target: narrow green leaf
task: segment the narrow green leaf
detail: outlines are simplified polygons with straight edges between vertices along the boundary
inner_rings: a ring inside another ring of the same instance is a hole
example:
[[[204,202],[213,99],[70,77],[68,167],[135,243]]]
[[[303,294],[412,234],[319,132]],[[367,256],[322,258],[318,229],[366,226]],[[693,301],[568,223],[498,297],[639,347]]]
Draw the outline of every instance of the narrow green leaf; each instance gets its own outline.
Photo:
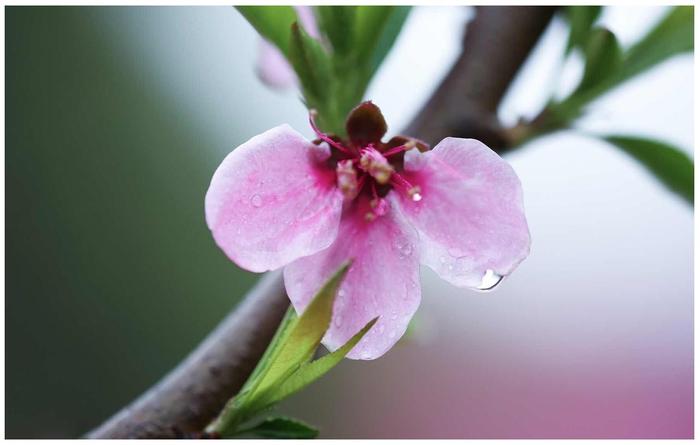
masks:
[[[284,55],[288,56],[289,52],[289,47],[290,35],[289,31],[293,23],[297,21],[297,15],[292,6],[237,6],[236,8],[257,31],[261,36],[271,42],[279,48]]]
[[[357,6],[355,33],[356,46],[355,51],[361,64],[368,64],[367,81],[371,78],[393,45],[410,11],[411,6]]]
[[[316,108],[319,112],[320,127],[328,132],[327,124],[337,120],[332,103],[333,98],[329,92],[334,81],[330,57],[318,41],[310,37],[298,24],[294,23],[291,28],[291,36],[289,54],[288,58],[300,80],[307,108]]]
[[[335,351],[326,355],[315,361],[303,365],[270,394],[267,399],[267,404],[273,404],[286,398],[299,391],[324,375],[339,363],[355,346],[374,325],[378,321],[378,317],[369,322],[356,334],[341,347]]]
[[[263,394],[280,384],[301,366],[311,358],[330,324],[332,313],[333,302],[338,288],[351,265],[347,262],[327,281],[308,306],[304,312],[291,326],[284,342],[275,354],[270,357],[270,366],[259,375],[259,381],[252,390],[251,399],[258,406],[256,399],[258,395]]]
[[[570,31],[566,49],[567,54],[575,47],[585,48],[592,27],[602,11],[602,6],[568,6],[565,12],[565,16],[570,25]]]
[[[580,92],[591,88],[617,75],[621,68],[622,64],[622,51],[614,34],[605,28],[597,28],[592,31],[586,44],[584,53],[585,57],[585,67],[583,77],[577,91]]]
[[[357,6],[316,6],[316,11],[320,27],[332,45],[335,54],[342,57],[351,51],[353,44],[354,26]]]
[[[562,102],[550,104],[549,110],[554,126],[564,126],[581,114],[584,107],[589,103],[616,86],[675,55],[693,50],[693,31],[694,23],[692,6],[674,7],[668,15],[641,40],[624,53],[622,65],[615,75],[607,77],[593,86],[582,90],[578,90]]]
[[[693,50],[694,46],[693,30],[694,26],[694,6],[679,6],[673,8],[669,14],[640,41],[630,48],[627,52],[624,64],[624,79],[629,78],[675,55]]]
[[[634,158],[647,168],[656,178],[672,191],[684,198],[689,204],[693,206],[694,190],[694,167],[692,159],[681,150],[666,143],[637,137],[619,136],[606,136],[605,140],[619,148]]]
[[[291,304],[277,330],[274,336],[256,367],[239,393],[240,394],[246,393],[247,391],[258,378],[259,375],[267,371],[271,363],[271,358],[277,355],[282,346],[284,345],[296,323],[298,317]]]
[[[286,417],[271,417],[266,419],[254,426],[241,431],[235,435],[254,435],[262,438],[275,439],[312,439],[317,437],[319,433],[317,429],[299,420]]]
[[[338,289],[352,262],[347,261],[339,269],[324,285],[307,307],[301,317],[288,313],[260,362],[240,392],[226,404],[220,415],[207,427],[207,431],[219,433],[223,435],[232,434],[238,425],[265,407],[266,395],[283,382],[301,366],[310,360],[331,322],[333,302]]]

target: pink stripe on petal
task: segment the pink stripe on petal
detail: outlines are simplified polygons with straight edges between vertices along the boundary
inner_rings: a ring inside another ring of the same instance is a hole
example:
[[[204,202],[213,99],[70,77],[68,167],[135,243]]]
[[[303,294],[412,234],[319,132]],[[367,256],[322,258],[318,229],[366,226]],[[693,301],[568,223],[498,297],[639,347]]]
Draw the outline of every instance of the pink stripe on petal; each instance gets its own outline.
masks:
[[[372,319],[380,315],[379,320],[347,357],[354,359],[374,359],[380,357],[394,345],[404,333],[420,302],[420,294],[417,240],[415,230],[394,218],[397,214],[392,210],[370,222],[365,220],[364,215],[370,208],[366,198],[360,198],[344,213],[337,238],[331,247],[314,255],[299,259],[287,266],[284,271],[285,285],[289,296],[297,312],[302,312],[315,293],[346,259],[353,258],[353,263],[336,297],[331,325],[322,342],[332,351],[340,347]]]
[[[215,172],[205,199],[206,220],[216,242],[227,255],[241,267],[256,272],[276,269],[300,257],[310,255],[329,246],[335,239],[342,209],[342,196],[335,186],[335,173],[322,162],[329,157],[329,149],[314,145],[287,125],[281,125],[251,139],[229,154]]]
[[[474,139],[446,138],[431,151],[423,153],[413,150],[406,154],[404,177],[411,183],[420,187],[422,199],[417,203],[402,194],[392,193],[390,198],[395,200],[404,216],[419,231],[421,250],[421,262],[434,270],[444,279],[457,286],[483,288],[498,281],[497,277],[509,275],[529,253],[530,237],[524,210],[520,181],[510,165],[484,144]]]

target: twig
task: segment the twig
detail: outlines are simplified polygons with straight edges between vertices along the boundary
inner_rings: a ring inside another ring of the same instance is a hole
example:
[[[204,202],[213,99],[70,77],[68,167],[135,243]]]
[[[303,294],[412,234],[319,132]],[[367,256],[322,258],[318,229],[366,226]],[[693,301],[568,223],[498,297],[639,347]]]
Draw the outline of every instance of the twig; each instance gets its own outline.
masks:
[[[288,305],[280,272],[268,273],[235,310],[174,370],[159,383],[99,427],[88,434],[88,438],[165,438],[192,437],[203,429],[220,411],[228,399],[240,389],[269,343]],[[447,136],[479,138],[497,151],[504,151],[512,145],[507,132],[497,123],[496,110],[508,86],[553,15],[554,9],[547,7],[479,7],[465,34],[462,54],[422,111],[414,120],[405,133],[434,143]]]

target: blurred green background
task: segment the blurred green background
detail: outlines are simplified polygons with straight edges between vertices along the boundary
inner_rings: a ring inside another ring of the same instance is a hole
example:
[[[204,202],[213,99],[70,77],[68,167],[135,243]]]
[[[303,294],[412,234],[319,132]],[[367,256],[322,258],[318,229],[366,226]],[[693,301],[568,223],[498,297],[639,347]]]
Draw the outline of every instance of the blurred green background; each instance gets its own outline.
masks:
[[[6,315],[6,433],[8,437],[71,437],[83,433],[133,398],[177,363],[230,309],[255,279],[235,267],[214,247],[203,217],[203,197],[211,176],[219,161],[209,146],[216,143],[204,128],[198,127],[173,98],[163,95],[146,72],[133,67],[140,62],[110,47],[101,18],[111,9],[6,7]],[[229,128],[231,145],[247,122],[232,121]]]

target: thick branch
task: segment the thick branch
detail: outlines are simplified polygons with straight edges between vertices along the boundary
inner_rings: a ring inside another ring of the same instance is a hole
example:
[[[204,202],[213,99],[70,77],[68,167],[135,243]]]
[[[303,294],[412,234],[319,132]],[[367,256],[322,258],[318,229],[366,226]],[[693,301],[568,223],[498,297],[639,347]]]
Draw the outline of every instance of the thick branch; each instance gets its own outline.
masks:
[[[186,437],[201,431],[221,410],[228,399],[240,389],[268,345],[288,305],[279,271],[267,274],[245,299],[189,357],[159,383],[102,425],[88,434],[89,438],[163,438]],[[510,83],[552,16],[553,7],[479,7],[464,36],[463,52],[448,75],[405,133],[434,143],[447,136],[470,137],[482,140],[496,150],[507,149],[509,142],[495,115],[497,107]]]

